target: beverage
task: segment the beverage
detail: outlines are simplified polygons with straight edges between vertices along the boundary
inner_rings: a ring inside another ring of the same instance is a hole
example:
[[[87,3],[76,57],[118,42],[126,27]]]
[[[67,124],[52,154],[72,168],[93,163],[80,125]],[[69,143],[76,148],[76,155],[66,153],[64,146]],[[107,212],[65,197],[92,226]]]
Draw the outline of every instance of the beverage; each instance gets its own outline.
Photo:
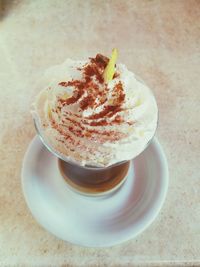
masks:
[[[61,173],[63,177],[70,187],[76,191],[85,195],[104,195],[108,193],[112,192],[118,188],[122,185],[126,178],[129,169],[130,161],[123,162],[117,165],[106,168],[87,168],[80,166],[71,164],[66,162],[59,159],[58,164]]]
[[[116,164],[122,161],[128,161],[135,157],[143,151],[147,144],[152,138],[157,127],[158,111],[155,99],[149,88],[143,83],[138,80],[133,73],[128,70],[124,64],[115,64],[114,53],[110,59],[98,53],[97,56],[86,61],[75,61],[68,59],[61,65],[52,68],[46,73],[44,81],[46,85],[36,99],[33,111],[33,116],[37,124],[38,130],[47,146],[66,162],[74,164],[81,167],[87,166],[91,166],[95,168],[107,168]]]

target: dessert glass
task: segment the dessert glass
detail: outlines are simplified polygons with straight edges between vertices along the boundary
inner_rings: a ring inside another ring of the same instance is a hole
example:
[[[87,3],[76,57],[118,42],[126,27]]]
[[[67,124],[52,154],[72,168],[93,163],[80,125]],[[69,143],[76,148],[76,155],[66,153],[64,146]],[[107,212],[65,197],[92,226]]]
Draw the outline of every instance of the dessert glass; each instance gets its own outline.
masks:
[[[51,145],[46,139],[42,132],[42,128],[40,124],[39,116],[34,115],[34,123],[37,133],[45,147],[55,156],[58,158],[58,163],[59,171],[69,187],[74,191],[80,194],[87,196],[104,196],[114,192],[124,183],[128,175],[130,164],[132,160],[127,160],[118,162],[107,167],[99,167],[91,166],[87,165],[83,166],[74,161],[70,160],[64,155],[55,150]],[[155,135],[156,128],[154,134],[140,153],[134,157],[134,158],[144,151],[148,146],[152,140]],[[137,77],[137,80],[144,84],[143,80]],[[157,123],[158,126],[158,120]]]

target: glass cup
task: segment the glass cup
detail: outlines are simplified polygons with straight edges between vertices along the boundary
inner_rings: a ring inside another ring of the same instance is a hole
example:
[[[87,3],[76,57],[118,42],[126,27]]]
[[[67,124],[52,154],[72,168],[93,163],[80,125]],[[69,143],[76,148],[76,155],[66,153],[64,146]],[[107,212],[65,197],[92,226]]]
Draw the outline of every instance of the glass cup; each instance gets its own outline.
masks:
[[[70,188],[80,194],[88,196],[103,196],[112,193],[118,189],[125,181],[127,177],[131,161],[122,161],[107,167],[101,167],[87,166],[89,165],[83,166],[80,165],[76,162],[70,161],[67,157],[55,150],[47,141],[43,135],[40,125],[39,119],[35,114],[34,119],[34,124],[37,132],[42,142],[46,148],[58,158],[58,166],[61,174],[64,179],[67,183]],[[146,145],[140,153],[144,151],[150,143],[154,136]],[[141,79],[137,77],[140,82],[144,83]]]

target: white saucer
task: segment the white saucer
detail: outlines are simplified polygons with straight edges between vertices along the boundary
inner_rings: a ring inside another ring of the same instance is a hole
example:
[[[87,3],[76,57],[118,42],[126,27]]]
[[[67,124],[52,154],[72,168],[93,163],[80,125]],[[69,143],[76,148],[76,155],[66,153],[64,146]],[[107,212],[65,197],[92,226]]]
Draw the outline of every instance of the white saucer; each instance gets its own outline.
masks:
[[[127,179],[117,192],[104,198],[100,197],[95,198],[83,196],[76,193],[69,189],[66,183],[59,172],[58,167],[57,158],[50,153],[42,144],[38,137],[35,137],[31,143],[25,155],[22,171],[22,185],[25,198],[29,208],[36,220],[47,230],[59,238],[72,243],[89,247],[103,247],[115,245],[135,237],[151,224],[158,214],[164,202],[168,186],[168,169],[166,157],[159,143],[155,138],[145,151],[132,162]]]

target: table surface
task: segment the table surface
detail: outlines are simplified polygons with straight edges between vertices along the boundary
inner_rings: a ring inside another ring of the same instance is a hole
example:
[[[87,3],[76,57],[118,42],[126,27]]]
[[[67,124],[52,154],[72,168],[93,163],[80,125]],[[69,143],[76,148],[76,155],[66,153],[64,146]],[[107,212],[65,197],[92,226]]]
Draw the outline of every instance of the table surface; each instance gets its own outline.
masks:
[[[199,166],[200,150],[199,128],[200,122],[200,70],[200,1],[184,0],[115,1],[75,1],[38,0],[34,1],[1,1],[0,42],[0,151],[0,265],[35,266],[144,266],[193,265],[200,266],[200,196],[199,192],[200,184]],[[30,105],[36,93],[37,80],[49,66],[60,63],[69,57],[76,59],[92,56],[99,52],[109,55],[113,47],[118,47],[120,55],[119,61],[125,63],[130,69],[143,78],[152,89],[156,96],[160,113],[157,135],[166,153],[169,164],[170,181],[168,195],[161,212],[152,225],[135,239],[115,247],[102,249],[82,248],[59,240],[39,226],[30,213],[23,198],[21,186],[21,170],[23,157],[28,145],[35,134],[30,112]]]

